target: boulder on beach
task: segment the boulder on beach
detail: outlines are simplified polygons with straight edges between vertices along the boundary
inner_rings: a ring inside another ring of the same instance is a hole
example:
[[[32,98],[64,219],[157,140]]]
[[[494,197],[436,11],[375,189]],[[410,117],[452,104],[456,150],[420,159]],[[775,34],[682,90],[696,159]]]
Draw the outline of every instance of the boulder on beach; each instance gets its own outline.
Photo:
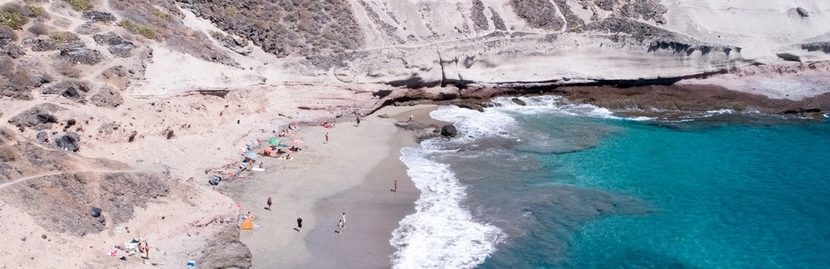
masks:
[[[446,125],[441,128],[440,134],[445,137],[455,137],[458,135],[458,131],[456,127],[454,125],[450,124]]]

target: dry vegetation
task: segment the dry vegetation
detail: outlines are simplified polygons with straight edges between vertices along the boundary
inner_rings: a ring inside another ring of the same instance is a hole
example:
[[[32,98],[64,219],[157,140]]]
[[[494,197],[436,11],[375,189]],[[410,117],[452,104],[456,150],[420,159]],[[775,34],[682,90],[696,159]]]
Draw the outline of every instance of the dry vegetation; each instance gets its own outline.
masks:
[[[329,54],[358,49],[363,46],[363,38],[362,33],[353,16],[350,5],[347,1],[335,0],[286,0],[266,1],[260,0],[244,1],[192,0],[184,1],[197,15],[211,20],[224,30],[249,39],[266,51],[281,57],[297,54],[306,56],[311,55]]]
[[[74,10],[79,11],[83,11],[92,10],[94,7],[90,0],[67,0],[67,1]]]
[[[129,20],[124,20],[119,23],[119,26],[130,32],[134,34],[138,34],[146,38],[151,39],[155,39],[156,35],[155,31],[149,27],[145,25],[135,23]]]

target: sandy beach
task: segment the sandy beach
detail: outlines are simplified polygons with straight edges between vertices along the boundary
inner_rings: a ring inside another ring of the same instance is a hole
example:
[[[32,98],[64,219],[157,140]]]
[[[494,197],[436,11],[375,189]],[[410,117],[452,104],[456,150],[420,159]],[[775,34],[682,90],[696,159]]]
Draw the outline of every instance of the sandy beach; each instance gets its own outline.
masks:
[[[416,120],[426,118],[434,106],[388,107],[362,119],[357,127],[353,117],[344,117],[330,129],[317,126],[308,126],[289,136],[288,140],[303,139],[303,150],[292,155],[293,159],[286,160],[269,157],[260,157],[266,172],[254,172],[248,177],[222,184],[217,190],[237,201],[242,214],[249,212],[255,217],[255,231],[241,231],[240,240],[252,250],[254,268],[331,268],[387,268],[391,266],[389,257],[395,251],[389,242],[392,232],[404,216],[414,212],[414,203],[419,193],[406,174],[406,168],[399,158],[400,148],[415,145],[413,133],[395,126],[396,121],[418,113]],[[346,212],[346,224],[343,234],[335,232],[342,212]],[[303,231],[296,231],[298,216],[303,218]],[[269,195],[274,202],[270,211],[264,208]],[[397,192],[391,192],[395,178],[399,180]],[[325,143],[326,132],[329,136],[329,142]],[[389,118],[381,118],[377,115],[389,115]]]

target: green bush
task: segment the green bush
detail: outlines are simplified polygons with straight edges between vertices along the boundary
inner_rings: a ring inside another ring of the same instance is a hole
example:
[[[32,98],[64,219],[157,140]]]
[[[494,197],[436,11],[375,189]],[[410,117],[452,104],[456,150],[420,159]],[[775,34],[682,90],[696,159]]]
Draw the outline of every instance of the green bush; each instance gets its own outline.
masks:
[[[170,14],[166,13],[165,12],[158,9],[156,9],[153,11],[153,15],[156,16],[156,17],[166,21],[172,21],[172,18]]]
[[[156,35],[154,31],[149,27],[144,25],[138,24],[128,20],[123,20],[118,24],[123,28],[132,33],[141,35],[149,39],[155,39]]]
[[[71,41],[75,41],[79,40],[78,36],[73,33],[69,32],[50,32],[48,35],[51,39],[57,43],[66,43]]]
[[[79,11],[85,11],[93,9],[93,5],[90,0],[67,0],[67,1],[74,10]]]
[[[34,5],[26,5],[26,9],[27,9],[29,13],[29,17],[39,17],[44,15],[45,13],[46,15],[46,10],[42,7]]]
[[[10,10],[0,10],[0,25],[5,25],[17,30],[23,29],[21,27],[28,22],[28,18],[19,12],[14,11]]]

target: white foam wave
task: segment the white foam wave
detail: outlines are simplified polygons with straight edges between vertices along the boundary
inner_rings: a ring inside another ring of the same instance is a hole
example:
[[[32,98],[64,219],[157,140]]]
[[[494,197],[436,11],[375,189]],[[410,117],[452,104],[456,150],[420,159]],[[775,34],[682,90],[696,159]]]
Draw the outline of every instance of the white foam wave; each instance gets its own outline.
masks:
[[[645,121],[654,120],[654,118],[641,116],[628,118],[616,116],[608,109],[588,104],[575,104],[560,96],[534,96],[532,97],[499,97],[492,99],[494,107],[484,108],[483,112],[451,106],[443,107],[431,112],[430,116],[438,120],[453,123],[465,137],[461,140],[466,140],[484,137],[495,137],[514,138],[510,134],[518,128],[516,119],[511,114],[516,113],[528,115],[537,114],[550,114],[622,120]],[[514,102],[514,98],[518,99],[526,104],[520,105]]]
[[[495,246],[504,236],[500,229],[492,225],[476,223],[469,212],[462,208],[460,203],[466,196],[465,189],[458,181],[448,165],[432,161],[426,157],[427,151],[423,146],[419,148],[403,148],[400,159],[408,166],[407,173],[421,192],[420,198],[416,202],[416,213],[410,215],[401,220],[400,225],[393,233],[393,238],[389,241],[397,250],[393,257],[394,268],[471,268],[483,262],[486,257],[495,250]]]

